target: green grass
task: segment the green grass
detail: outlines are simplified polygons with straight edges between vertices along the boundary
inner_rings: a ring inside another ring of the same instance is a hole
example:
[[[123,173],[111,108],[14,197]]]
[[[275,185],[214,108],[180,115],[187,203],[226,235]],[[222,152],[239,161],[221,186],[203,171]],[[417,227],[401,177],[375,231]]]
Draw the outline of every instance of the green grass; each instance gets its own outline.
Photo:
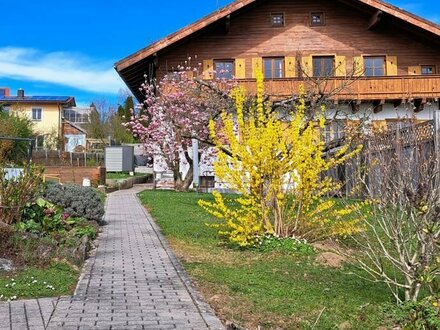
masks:
[[[229,248],[218,237],[215,229],[204,224],[216,220],[204,212],[197,204],[198,198],[213,200],[210,195],[190,193],[179,193],[167,191],[147,191],[140,194],[141,199],[156,220],[189,274],[195,281],[206,298],[214,307],[224,320],[233,320],[246,328],[277,329],[337,329],[342,326],[346,329],[376,329],[381,326],[392,328],[391,311],[392,298],[384,285],[366,281],[348,274],[352,269],[349,264],[340,269],[330,268],[315,263],[315,253],[310,251],[286,252],[279,251],[267,252],[233,249]]]
[[[72,294],[78,279],[78,272],[68,265],[61,263],[54,263],[46,269],[31,267],[12,275],[0,275],[0,300],[12,300],[28,298],[47,297],[52,297]]]
[[[107,172],[106,175],[106,179],[114,179],[112,180],[126,179],[135,176],[143,176],[147,174],[143,173],[134,173],[134,175],[131,175],[127,172]]]

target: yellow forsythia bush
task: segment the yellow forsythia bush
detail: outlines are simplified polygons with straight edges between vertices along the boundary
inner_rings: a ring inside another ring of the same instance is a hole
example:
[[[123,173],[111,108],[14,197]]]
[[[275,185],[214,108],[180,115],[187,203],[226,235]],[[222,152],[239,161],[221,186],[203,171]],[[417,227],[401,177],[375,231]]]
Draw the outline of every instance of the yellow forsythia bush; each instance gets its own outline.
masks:
[[[270,104],[264,102],[263,77],[260,73],[257,78],[257,96],[255,104],[249,113],[244,111],[245,91],[237,87],[232,94],[236,104],[236,114],[222,113],[220,123],[210,122],[210,133],[217,150],[217,159],[214,165],[215,174],[219,180],[226,183],[229,188],[240,194],[235,207],[227,206],[223,196],[219,192],[214,193],[215,202],[199,201],[199,205],[222,221],[214,226],[218,228],[220,233],[228,236],[231,241],[241,246],[253,245],[259,236],[269,233],[284,237],[291,236],[313,240],[330,236],[345,235],[361,230],[360,221],[353,216],[359,206],[355,204],[343,206],[333,200],[322,198],[329,192],[337,190],[339,186],[328,177],[322,178],[322,173],[354,156],[361,148],[350,149],[348,143],[340,148],[336,155],[323,157],[324,143],[321,138],[320,129],[325,125],[324,108],[315,116],[314,120],[307,120],[305,114],[306,108],[302,92],[299,105],[291,109],[288,121],[281,121],[279,112],[273,111]]]

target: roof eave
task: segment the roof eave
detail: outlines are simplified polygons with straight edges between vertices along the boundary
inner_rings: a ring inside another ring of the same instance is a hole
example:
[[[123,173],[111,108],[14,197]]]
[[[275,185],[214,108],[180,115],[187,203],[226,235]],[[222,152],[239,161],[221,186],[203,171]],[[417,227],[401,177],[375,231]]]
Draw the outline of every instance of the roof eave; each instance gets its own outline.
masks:
[[[179,30],[130,55],[123,59],[115,63],[115,70],[119,72],[133,64],[173,44],[178,41],[183,39],[219,20],[236,11],[258,0],[239,0],[241,1],[236,1],[214,12]]]
[[[197,21],[138,51],[117,62],[114,67],[118,73],[143,59],[148,57],[189,36],[213,23],[250,4],[258,0],[238,0],[212,13]],[[398,18],[433,34],[440,37],[440,26],[434,23],[387,3],[377,0],[355,0],[359,2]],[[120,74],[121,78],[124,80],[123,76]]]

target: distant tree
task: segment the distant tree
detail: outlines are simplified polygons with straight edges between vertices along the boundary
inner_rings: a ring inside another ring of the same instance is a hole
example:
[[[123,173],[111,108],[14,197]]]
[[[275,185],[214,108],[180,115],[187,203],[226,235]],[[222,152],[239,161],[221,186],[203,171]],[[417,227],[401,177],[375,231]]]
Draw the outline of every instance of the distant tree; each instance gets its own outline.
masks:
[[[117,111],[104,100],[100,100],[93,102],[95,109],[89,116],[89,122],[84,126],[90,138],[98,139],[104,142],[110,137],[112,139],[117,143],[134,143],[135,141],[132,134],[124,127],[123,123],[125,120],[122,116],[126,108],[130,111],[133,106],[133,100],[131,96],[129,96],[121,107],[122,108],[121,112]]]
[[[121,118],[126,121],[130,119],[131,115],[131,110],[134,109],[134,104],[133,97],[131,96],[127,96],[123,104],[121,105],[120,103],[118,106],[117,115]]]
[[[89,121],[85,126],[86,132],[87,130],[88,137],[95,139],[99,139],[103,141],[107,138],[108,130],[105,123],[105,118],[100,113],[96,107],[89,115]]]

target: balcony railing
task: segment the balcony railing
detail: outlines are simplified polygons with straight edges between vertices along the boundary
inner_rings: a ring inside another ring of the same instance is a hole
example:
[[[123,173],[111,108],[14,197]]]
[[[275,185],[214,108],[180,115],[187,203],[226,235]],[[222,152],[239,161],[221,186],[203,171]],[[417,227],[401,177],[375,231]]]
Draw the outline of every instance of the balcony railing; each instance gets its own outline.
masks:
[[[273,79],[265,79],[264,83],[265,89],[265,94],[269,95],[277,99],[286,98],[298,93],[301,84],[306,90],[318,93],[330,94],[332,99],[339,100],[358,100],[362,101],[383,100],[400,100],[423,99],[431,99],[440,98],[440,75],[430,75],[428,76],[399,76],[373,77],[331,78],[323,79],[310,78],[305,79],[295,78]],[[243,79],[238,82],[244,86],[247,92],[252,94],[256,93],[256,84],[255,79]]]

